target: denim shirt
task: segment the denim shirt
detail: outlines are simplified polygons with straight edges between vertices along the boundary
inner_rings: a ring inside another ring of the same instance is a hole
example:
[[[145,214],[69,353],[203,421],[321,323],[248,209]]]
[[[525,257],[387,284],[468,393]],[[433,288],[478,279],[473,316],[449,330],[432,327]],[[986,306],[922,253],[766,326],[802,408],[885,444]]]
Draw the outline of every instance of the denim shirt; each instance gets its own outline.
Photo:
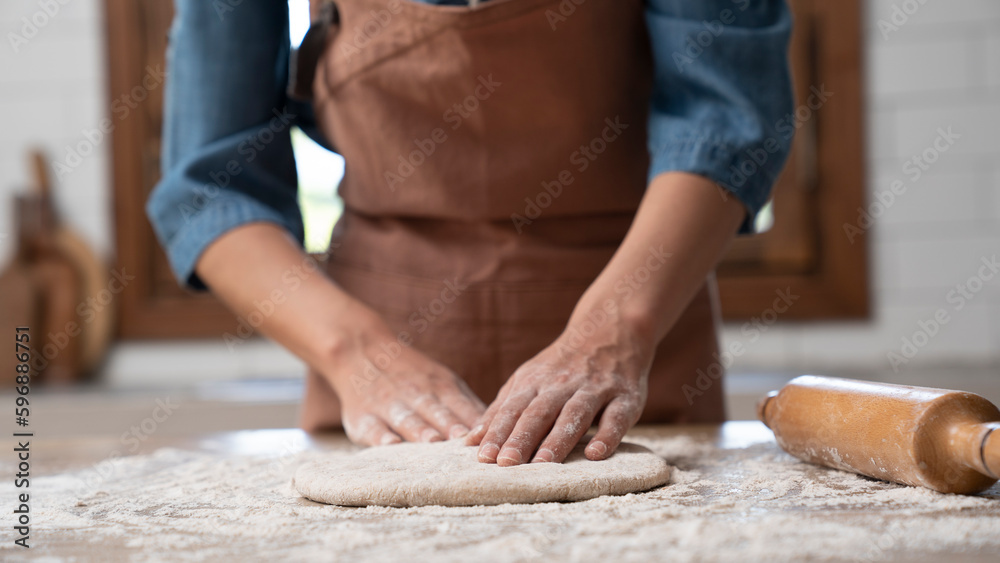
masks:
[[[197,0],[177,0],[167,56],[169,78],[166,84],[162,158],[163,177],[147,201],[148,215],[179,282],[193,289],[206,288],[194,272],[198,258],[210,243],[229,230],[252,221],[279,224],[301,242],[304,235],[297,195],[297,177],[289,129],[294,125],[319,138],[310,107],[286,97],[290,45],[288,3],[278,0],[244,0],[238,4]],[[683,171],[705,176],[733,194],[749,210],[740,232],[752,232],[753,219],[765,203],[790,149],[793,128],[781,126],[794,107],[786,52],[792,19],[784,0],[646,0],[645,13],[655,68],[648,134],[651,162],[649,178],[668,171]],[[417,0],[435,4],[464,4],[464,0]]]

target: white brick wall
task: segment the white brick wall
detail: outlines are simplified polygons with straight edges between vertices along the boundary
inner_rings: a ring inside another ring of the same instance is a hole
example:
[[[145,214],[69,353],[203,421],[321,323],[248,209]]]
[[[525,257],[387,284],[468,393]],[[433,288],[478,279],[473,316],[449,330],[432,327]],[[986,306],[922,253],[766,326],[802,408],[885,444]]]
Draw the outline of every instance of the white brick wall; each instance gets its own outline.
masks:
[[[989,283],[963,311],[952,311],[945,298],[951,288],[974,274],[981,256],[1000,252],[1000,3],[996,0],[877,0],[869,0],[866,12],[867,145],[870,191],[885,190],[893,180],[904,179],[903,162],[931,144],[939,127],[951,127],[963,137],[893,204],[871,231],[874,310],[872,322],[775,325],[737,360],[736,369],[754,368],[817,371],[853,368],[885,371],[889,366],[886,355],[917,329],[917,320],[928,318],[939,307],[949,308],[952,319],[910,363],[1000,363],[1000,278]],[[0,138],[0,233],[10,232],[9,193],[28,179],[23,153],[28,144],[42,144],[55,158],[63,155],[67,145],[78,141],[81,129],[95,125],[105,114],[105,58],[101,1],[72,0],[16,55],[7,42],[7,32],[19,32],[22,19],[39,10],[35,0],[0,3],[0,29],[5,37],[0,49],[0,109],[4,131]],[[205,365],[227,377],[251,376],[251,364],[267,365],[272,372],[296,373],[296,361],[267,343],[254,344],[253,363],[209,343],[166,345],[122,345],[109,364],[109,378],[115,382],[169,378],[171,370],[149,373],[149,352],[172,358],[171,350],[198,351]],[[57,193],[66,219],[106,256],[112,253],[110,185],[106,144],[58,184]],[[894,5],[913,12],[899,29],[884,36],[877,21],[891,18]],[[7,260],[11,237],[0,241],[0,261]],[[725,339],[742,339],[736,325],[725,330]]]

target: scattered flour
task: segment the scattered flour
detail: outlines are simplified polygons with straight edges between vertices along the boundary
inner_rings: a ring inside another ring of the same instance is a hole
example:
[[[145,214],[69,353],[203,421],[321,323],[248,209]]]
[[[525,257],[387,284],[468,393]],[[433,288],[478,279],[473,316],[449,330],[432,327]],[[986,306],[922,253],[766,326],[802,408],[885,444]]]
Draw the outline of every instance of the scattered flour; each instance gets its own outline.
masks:
[[[82,471],[37,478],[32,481],[33,521],[31,556],[74,561],[106,560],[112,551],[120,559],[139,561],[323,560],[368,561],[428,560],[460,562],[554,560],[603,561],[829,561],[940,560],[955,551],[993,561],[1000,557],[1000,488],[978,496],[945,495],[922,489],[903,487],[801,463],[767,442],[727,451],[687,438],[636,439],[675,466],[671,484],[650,492],[578,502],[481,507],[347,508],[318,504],[301,498],[289,484],[297,466],[324,454],[304,452],[271,458],[227,455],[171,449],[119,460],[114,475],[96,484]],[[14,561],[29,556],[7,542],[0,547],[0,559]],[[2,496],[11,499],[14,491],[8,484]],[[6,528],[11,522],[8,514],[1,524]]]

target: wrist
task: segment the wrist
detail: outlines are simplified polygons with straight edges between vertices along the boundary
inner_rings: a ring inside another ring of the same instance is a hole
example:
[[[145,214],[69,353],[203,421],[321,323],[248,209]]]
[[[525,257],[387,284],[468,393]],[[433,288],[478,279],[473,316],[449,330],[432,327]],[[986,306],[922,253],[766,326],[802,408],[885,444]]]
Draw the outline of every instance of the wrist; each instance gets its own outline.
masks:
[[[350,362],[352,356],[365,355],[370,343],[382,340],[381,335],[390,332],[383,320],[373,311],[360,303],[350,303],[330,315],[331,321],[314,342],[314,354],[319,360],[320,365],[316,366],[323,373],[333,375],[343,371],[343,366]]]
[[[653,316],[647,310],[610,298],[600,300],[582,299],[571,316],[565,334],[579,339],[598,335],[605,340],[609,338],[623,346],[636,347],[644,351],[652,351],[658,342]]]

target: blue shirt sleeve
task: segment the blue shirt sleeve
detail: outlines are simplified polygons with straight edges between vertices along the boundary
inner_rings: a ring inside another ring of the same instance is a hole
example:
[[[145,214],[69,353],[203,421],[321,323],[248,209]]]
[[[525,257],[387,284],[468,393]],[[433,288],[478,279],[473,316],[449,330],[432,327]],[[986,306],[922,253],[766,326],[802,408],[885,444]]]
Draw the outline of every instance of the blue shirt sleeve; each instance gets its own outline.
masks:
[[[239,5],[201,0],[177,0],[167,56],[168,68],[162,154],[163,177],[147,201],[147,213],[178,280],[193,289],[206,289],[193,270],[204,249],[223,233],[242,224],[264,221],[282,226],[301,242],[305,233],[297,200],[297,179],[290,130],[301,115],[302,105],[290,104],[285,94],[289,48],[288,3],[271,0],[243,0]]]
[[[646,16],[655,62],[655,77],[649,124],[650,179],[663,172],[683,171],[706,176],[739,199],[749,211],[739,232],[753,232],[753,220],[766,202],[790,151],[794,128],[780,123],[793,111],[793,97],[787,51],[792,17],[784,0],[647,0]]]

